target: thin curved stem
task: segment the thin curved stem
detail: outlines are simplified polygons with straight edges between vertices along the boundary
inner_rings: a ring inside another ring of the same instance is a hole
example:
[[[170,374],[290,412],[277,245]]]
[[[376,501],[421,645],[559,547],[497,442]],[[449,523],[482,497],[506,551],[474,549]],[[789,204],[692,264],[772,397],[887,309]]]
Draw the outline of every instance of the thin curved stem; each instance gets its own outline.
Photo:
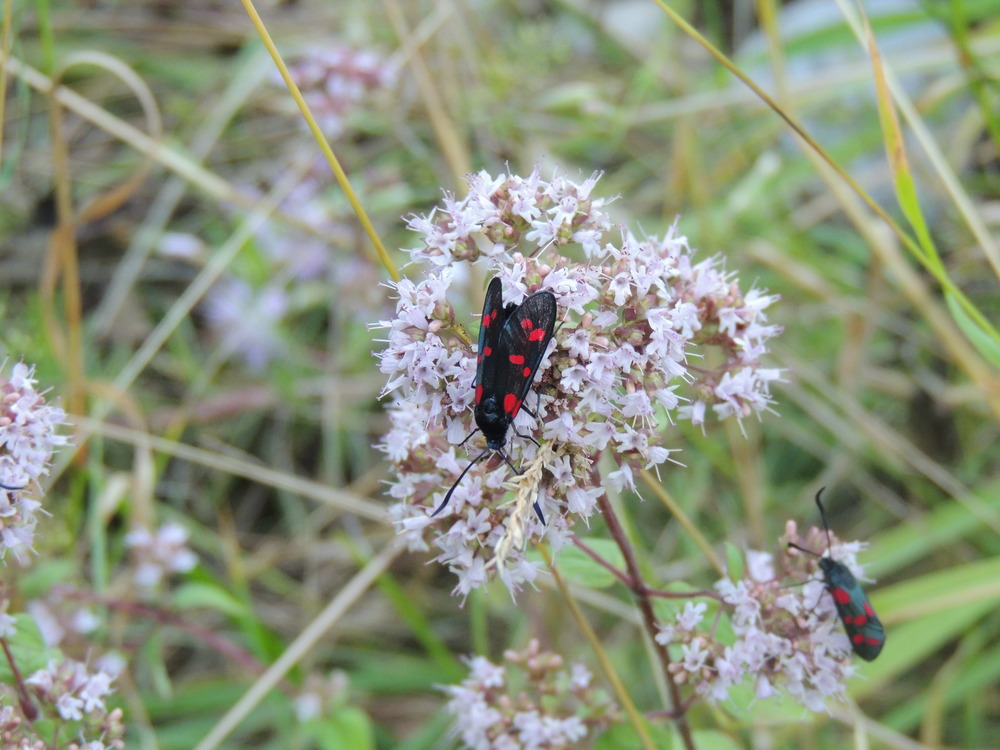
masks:
[[[660,661],[670,696],[671,704],[667,709],[668,713],[674,717],[676,727],[687,750],[694,750],[695,746],[686,715],[681,709],[683,705],[679,687],[673,678],[670,653],[667,646],[656,641],[655,637],[658,633],[657,621],[653,608],[649,589],[643,582],[643,577],[631,543],[616,515],[607,494],[605,492],[597,499],[610,534],[622,552],[630,582],[629,587],[633,594],[643,619],[644,626],[652,641]],[[600,486],[600,476],[593,476],[594,486]]]

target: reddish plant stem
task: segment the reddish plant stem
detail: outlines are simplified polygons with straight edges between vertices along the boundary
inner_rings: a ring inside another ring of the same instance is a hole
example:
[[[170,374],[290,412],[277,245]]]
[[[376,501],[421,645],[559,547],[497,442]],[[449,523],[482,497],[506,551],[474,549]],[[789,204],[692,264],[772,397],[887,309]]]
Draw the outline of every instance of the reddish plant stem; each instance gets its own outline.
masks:
[[[576,535],[571,535],[571,539],[575,546],[615,576],[620,582],[631,590],[635,590],[637,585],[641,586],[644,592],[651,597],[673,599],[684,599],[704,597],[722,601],[721,595],[712,590],[698,590],[679,592],[673,592],[660,590],[634,583],[629,576],[617,568],[594,550]]]
[[[577,535],[573,534],[571,538],[575,546],[596,562],[615,576],[622,584],[631,589],[633,588],[633,583],[629,576],[628,576],[605,559],[580,539]]]
[[[38,717],[38,709],[32,701],[26,685],[18,668],[11,652],[6,638],[0,638],[0,644],[2,647],[12,671],[17,690],[19,703],[22,713],[29,722],[34,722]]]
[[[671,705],[666,711],[675,717],[675,724],[687,750],[695,750],[693,739],[686,717],[686,713],[680,709],[684,706],[679,688],[673,678],[671,668],[671,660],[667,646],[657,642],[655,638],[658,633],[657,622],[653,609],[648,587],[643,582],[642,575],[631,544],[614,511],[606,492],[601,494],[598,501],[610,534],[622,552],[628,574],[627,584],[632,592],[643,618],[644,624],[659,657],[670,695]],[[593,486],[601,486],[601,479],[594,469]]]
[[[93,603],[132,615],[175,627],[187,633],[197,640],[257,675],[262,675],[267,668],[251,654],[233,642],[208,629],[193,624],[177,613],[150,605],[130,600],[118,599],[67,587],[58,587],[58,594],[69,598]],[[294,694],[295,690],[288,682],[282,681],[281,688],[290,694]]]
[[[677,599],[710,598],[722,602],[722,596],[713,590],[698,590],[679,592],[666,591],[645,587],[645,593],[650,596],[656,598]]]

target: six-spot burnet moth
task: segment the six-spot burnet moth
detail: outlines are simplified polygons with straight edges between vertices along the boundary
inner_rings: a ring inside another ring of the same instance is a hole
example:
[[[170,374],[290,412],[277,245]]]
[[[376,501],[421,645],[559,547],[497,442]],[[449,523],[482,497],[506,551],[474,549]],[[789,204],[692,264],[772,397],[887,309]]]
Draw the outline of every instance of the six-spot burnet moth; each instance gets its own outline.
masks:
[[[819,558],[818,564],[823,574],[826,587],[832,596],[839,616],[843,623],[855,654],[868,661],[874,660],[883,648],[886,638],[883,626],[873,609],[863,589],[849,569],[843,564],[829,557],[831,545],[829,526],[820,497],[824,489],[820,489],[815,498],[827,536],[828,548],[826,557],[792,543],[789,546]]]
[[[506,434],[514,419],[522,408],[535,416],[523,403],[553,335],[556,313],[556,300],[552,291],[541,291],[527,298],[519,305],[508,303],[505,307],[502,300],[502,286],[498,276],[489,283],[485,298],[479,334],[477,368],[475,383],[475,421],[478,427],[464,439],[462,445],[478,431],[483,432],[487,446],[462,472],[431,516],[436,516],[448,503],[452,494],[467,472],[477,463],[491,453],[497,453],[515,473],[520,473],[510,461],[505,451]],[[536,500],[534,509],[541,522],[545,523],[540,506]]]

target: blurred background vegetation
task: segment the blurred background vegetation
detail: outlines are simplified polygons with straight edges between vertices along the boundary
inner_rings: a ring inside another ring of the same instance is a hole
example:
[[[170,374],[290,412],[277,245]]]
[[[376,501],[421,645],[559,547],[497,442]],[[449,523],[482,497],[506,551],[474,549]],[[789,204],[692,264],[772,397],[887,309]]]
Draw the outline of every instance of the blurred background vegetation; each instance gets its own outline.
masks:
[[[293,0],[256,6],[314,110],[325,107],[316,59],[340,51],[373,76],[320,124],[375,230],[403,274],[412,237],[402,217],[427,212],[471,170],[604,175],[598,185],[617,221],[658,234],[675,220],[703,256],[722,254],[744,282],[782,295],[770,318],[785,328],[774,358],[788,380],[776,389],[777,414],[707,431],[678,424],[670,441],[684,465],[663,473],[664,486],[713,544],[772,550],[788,519],[816,523],[812,494],[825,484],[832,526],[842,538],[866,540],[870,595],[888,630],[887,649],[852,682],[853,703],[816,718],[776,706],[692,710],[702,747],[996,747],[1000,742],[1000,368],[997,230],[1000,220],[1000,20],[995,0],[735,1],[666,3],[767,93],[901,230],[895,233],[770,107],[654,2],[325,2]],[[102,625],[66,650],[123,652],[129,662],[116,694],[129,722],[128,747],[261,747],[436,748],[453,746],[439,686],[462,679],[461,654],[499,655],[532,639],[597,669],[560,596],[547,583],[512,602],[502,587],[461,604],[449,595],[454,579],[421,554],[395,552],[380,487],[387,468],[373,445],[384,431],[371,323],[392,316],[388,277],[240,2],[176,0],[120,2],[5,1],[0,230],[2,344],[9,361],[37,363],[39,379],[72,415],[77,449],[61,454],[30,568],[8,565],[0,574],[18,603],[45,597],[57,580],[85,592]],[[584,566],[566,574],[640,709],[662,708],[646,647],[629,618],[630,596]],[[660,504],[626,496],[621,504],[651,580],[709,586],[715,577],[704,555]],[[187,528],[200,563],[139,611],[127,597],[125,532],[173,520]],[[329,709],[314,723],[295,720],[292,698],[319,678],[331,685]],[[858,4],[893,77],[877,78]],[[293,660],[273,688],[260,674],[280,657]],[[481,290],[458,303],[473,328]],[[242,659],[205,641],[203,631],[232,643]],[[885,115],[891,89],[899,130]]]

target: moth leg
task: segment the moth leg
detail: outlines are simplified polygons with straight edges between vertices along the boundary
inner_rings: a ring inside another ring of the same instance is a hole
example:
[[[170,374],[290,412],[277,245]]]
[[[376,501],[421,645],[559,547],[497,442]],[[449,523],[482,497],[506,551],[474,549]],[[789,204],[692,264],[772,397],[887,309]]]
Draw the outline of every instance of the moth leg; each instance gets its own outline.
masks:
[[[523,434],[514,430],[515,434],[519,437],[529,440],[534,443],[537,447],[541,447],[540,443],[532,436]]]
[[[471,438],[478,432],[480,431],[478,427],[477,427],[458,445],[460,446],[464,446],[467,441]]]

